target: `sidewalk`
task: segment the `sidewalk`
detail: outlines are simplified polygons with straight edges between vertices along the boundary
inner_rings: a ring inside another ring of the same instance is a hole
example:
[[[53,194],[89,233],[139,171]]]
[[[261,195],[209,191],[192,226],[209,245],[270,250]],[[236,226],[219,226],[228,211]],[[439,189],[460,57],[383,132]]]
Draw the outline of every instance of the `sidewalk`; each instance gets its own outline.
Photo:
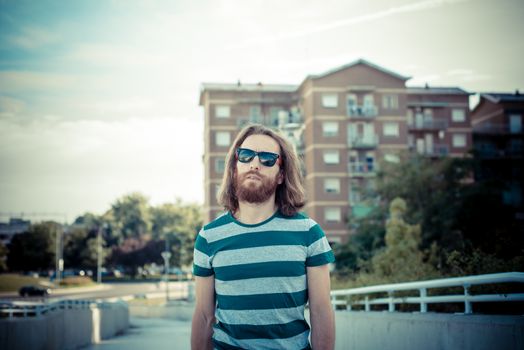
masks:
[[[81,349],[92,350],[114,350],[118,349],[135,350],[141,349],[170,350],[190,350],[190,331],[191,325],[189,321],[184,321],[156,318],[147,318],[131,317],[130,326],[125,334],[101,341],[101,343],[88,346]]]

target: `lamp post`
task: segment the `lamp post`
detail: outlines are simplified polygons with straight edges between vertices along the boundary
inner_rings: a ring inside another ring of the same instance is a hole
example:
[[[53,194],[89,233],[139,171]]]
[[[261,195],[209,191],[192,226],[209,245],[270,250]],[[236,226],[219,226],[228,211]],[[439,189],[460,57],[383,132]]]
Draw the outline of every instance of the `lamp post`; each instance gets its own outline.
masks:
[[[97,283],[100,284],[101,282],[101,276],[102,270],[101,272],[102,264],[102,245],[101,240],[102,228],[99,227],[98,231],[97,240]],[[105,229],[106,224],[102,225]]]
[[[169,268],[169,260],[171,256],[171,254],[170,252],[166,250],[167,251],[162,252],[161,255],[164,260],[164,269],[165,269],[164,273],[165,277],[164,277],[166,284],[166,303],[169,299],[169,287],[168,282],[169,284],[169,274],[168,276]]]

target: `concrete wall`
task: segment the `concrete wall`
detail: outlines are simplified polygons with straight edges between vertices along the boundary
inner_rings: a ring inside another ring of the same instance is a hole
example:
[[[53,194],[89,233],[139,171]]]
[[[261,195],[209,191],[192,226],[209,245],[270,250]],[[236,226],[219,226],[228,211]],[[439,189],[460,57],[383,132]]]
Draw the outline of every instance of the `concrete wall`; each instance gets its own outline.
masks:
[[[336,311],[336,350],[346,350],[350,349],[367,350],[379,349],[398,350],[420,349],[431,350],[459,349],[463,350],[524,349],[524,316],[503,316],[420,313],[357,312],[345,311]]]
[[[110,308],[76,309],[58,310],[42,316],[35,317],[4,319],[0,319],[0,349],[7,350],[23,350],[27,349],[36,350],[46,350],[73,349],[93,343],[113,336],[126,330],[129,325],[129,311],[125,305],[118,305]]]

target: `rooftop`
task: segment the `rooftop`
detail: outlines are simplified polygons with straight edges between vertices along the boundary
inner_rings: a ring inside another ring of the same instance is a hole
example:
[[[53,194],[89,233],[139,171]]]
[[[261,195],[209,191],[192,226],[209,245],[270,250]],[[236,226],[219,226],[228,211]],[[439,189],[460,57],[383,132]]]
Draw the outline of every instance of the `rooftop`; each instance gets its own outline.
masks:
[[[520,94],[518,90],[514,93],[482,93],[480,98],[484,98],[494,103],[505,102],[524,102],[524,95]]]
[[[467,95],[472,94],[460,88],[456,87],[430,87],[427,85],[424,87],[407,87],[407,92],[410,94],[438,94],[451,95],[449,94],[458,95],[456,94],[463,95]]]
[[[245,84],[239,82],[235,84],[231,83],[202,83],[202,91],[241,91],[251,91],[274,92],[295,92],[298,87],[297,85],[283,84],[264,84],[260,83],[254,84]]]

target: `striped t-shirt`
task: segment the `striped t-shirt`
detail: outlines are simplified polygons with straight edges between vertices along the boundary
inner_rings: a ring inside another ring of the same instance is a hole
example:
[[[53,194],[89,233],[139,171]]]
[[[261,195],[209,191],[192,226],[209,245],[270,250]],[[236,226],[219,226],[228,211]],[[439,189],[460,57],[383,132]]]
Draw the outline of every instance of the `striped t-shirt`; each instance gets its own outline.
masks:
[[[304,308],[308,300],[306,267],[323,265],[334,261],[334,256],[323,231],[315,221],[302,214],[287,218],[278,212],[263,222],[253,225],[242,224],[229,213],[222,215],[204,227],[197,236],[194,253],[193,275],[204,277],[214,275],[215,281],[216,303],[213,343],[216,349],[310,349],[309,338],[310,329],[304,317]]]

